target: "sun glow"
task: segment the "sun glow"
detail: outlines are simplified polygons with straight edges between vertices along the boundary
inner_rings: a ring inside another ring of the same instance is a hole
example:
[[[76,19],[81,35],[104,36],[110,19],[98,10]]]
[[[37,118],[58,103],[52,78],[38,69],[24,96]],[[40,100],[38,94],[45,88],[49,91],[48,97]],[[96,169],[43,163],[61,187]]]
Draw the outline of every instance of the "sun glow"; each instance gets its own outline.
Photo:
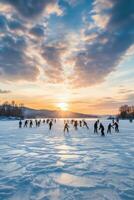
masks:
[[[58,103],[57,107],[58,106],[59,109],[60,107],[60,110],[65,111],[69,110],[68,109],[68,104],[66,103]]]

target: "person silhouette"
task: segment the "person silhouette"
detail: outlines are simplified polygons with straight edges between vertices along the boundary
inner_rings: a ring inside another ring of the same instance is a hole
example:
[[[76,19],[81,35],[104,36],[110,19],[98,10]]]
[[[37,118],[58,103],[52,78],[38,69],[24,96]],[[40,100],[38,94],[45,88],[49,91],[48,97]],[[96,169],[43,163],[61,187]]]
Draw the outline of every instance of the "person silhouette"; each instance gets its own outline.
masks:
[[[129,120],[131,124],[133,121],[133,119],[131,118]]]
[[[80,119],[79,124],[81,128],[82,126],[82,121]]]
[[[64,128],[64,134],[66,131],[69,132],[69,127],[68,123],[65,123]]]
[[[24,127],[27,127],[28,123],[28,120],[25,120],[24,125]]]
[[[88,130],[89,128],[86,121],[84,119],[83,121],[83,126],[87,126],[86,127]]]
[[[116,134],[117,133],[119,133],[119,125],[116,121],[114,124]]]
[[[35,122],[36,128],[38,126],[38,122],[36,118],[35,120]]]
[[[29,126],[31,129],[33,125],[33,121],[31,120],[30,120]]]
[[[53,125],[53,122],[51,120],[49,123],[49,130],[51,130]]]
[[[77,120],[75,121],[74,122],[74,126],[75,130],[79,129],[77,128],[78,124]]]
[[[108,124],[107,133],[110,133],[111,135],[111,130],[113,127],[111,123]]]
[[[104,129],[104,127],[102,123],[100,123],[99,131],[100,129],[101,131],[101,136],[105,136]]]
[[[20,119],[19,124],[19,128],[22,128],[22,121]]]
[[[99,120],[97,120],[94,124],[94,133],[98,133],[98,128]]]

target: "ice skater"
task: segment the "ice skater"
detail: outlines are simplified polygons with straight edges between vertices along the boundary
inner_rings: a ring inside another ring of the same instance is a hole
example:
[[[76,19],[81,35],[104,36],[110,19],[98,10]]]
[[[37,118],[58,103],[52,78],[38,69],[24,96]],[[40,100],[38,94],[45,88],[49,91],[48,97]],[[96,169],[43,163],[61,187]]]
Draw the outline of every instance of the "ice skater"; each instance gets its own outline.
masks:
[[[31,129],[33,125],[33,121],[31,120],[30,120],[29,126]]]
[[[98,128],[99,120],[97,120],[94,124],[94,133],[98,133]]]
[[[35,119],[35,123],[36,127],[38,127],[38,123],[37,119]]]
[[[66,131],[69,132],[69,127],[68,123],[65,123],[64,126],[64,134]]]
[[[113,127],[111,123],[108,124],[107,133],[110,133],[111,135],[111,130]]]
[[[131,118],[129,120],[131,124],[133,121],[133,119]]]
[[[40,119],[37,123],[37,126],[40,127],[41,121]]]
[[[76,131],[78,128],[78,124],[77,120],[75,121],[74,122],[74,127]]]
[[[83,126],[87,126],[86,127],[88,130],[89,128],[86,121],[83,120]]]
[[[48,118],[46,121],[47,125],[50,121]]]
[[[100,129],[101,131],[101,136],[105,136],[104,129],[104,127],[102,123],[100,123],[99,131]]]
[[[49,123],[49,130],[51,130],[53,125],[53,122],[51,120]]]
[[[116,134],[117,133],[119,133],[119,125],[116,121],[114,124]]]
[[[19,128],[22,128],[22,121],[20,119],[19,124]]]
[[[80,119],[79,124],[81,128],[82,126],[82,121]]]
[[[28,120],[25,120],[24,125],[24,127],[27,127],[28,123]]]

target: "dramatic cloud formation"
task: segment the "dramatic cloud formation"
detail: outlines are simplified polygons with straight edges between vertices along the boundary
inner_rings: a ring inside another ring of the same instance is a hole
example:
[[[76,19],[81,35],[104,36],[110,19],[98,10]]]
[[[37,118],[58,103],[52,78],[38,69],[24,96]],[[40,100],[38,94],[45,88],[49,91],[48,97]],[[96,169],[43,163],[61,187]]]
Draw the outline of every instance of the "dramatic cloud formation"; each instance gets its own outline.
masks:
[[[62,12],[58,6],[57,1],[55,0],[43,0],[39,1],[35,0],[1,0],[2,3],[6,3],[11,5],[15,7],[18,11],[20,13],[25,17],[32,18],[42,14],[43,11],[47,13],[53,13],[53,12],[58,14],[59,16]]]
[[[16,36],[8,34],[9,35],[4,35],[0,40],[0,77],[5,79],[8,80],[29,80],[31,81],[36,79],[39,72],[38,68],[36,67],[36,63],[34,58],[32,56],[31,58],[26,55],[25,52],[26,47],[27,49],[27,44],[25,38],[21,36]]]
[[[116,70],[118,65],[127,52],[132,46],[134,42],[134,29],[133,25],[134,21],[134,0],[125,1],[127,0],[94,0],[90,1],[86,0],[82,1],[70,0],[69,1],[63,0],[38,0],[0,0],[0,77],[3,79],[13,81],[19,80],[36,81],[40,77],[44,77],[41,79],[50,82],[53,84],[63,82],[67,80],[70,85],[74,87],[82,87],[89,86],[103,82],[108,75],[115,70]],[[77,22],[78,26],[74,26],[74,20],[79,19]]]
[[[48,65],[48,66],[45,70],[46,75],[51,79],[49,80],[55,82],[53,83],[62,82],[64,80],[63,71],[61,61],[61,57],[63,54],[65,50],[65,47],[60,46],[56,45],[58,46],[53,47],[55,46],[44,46],[43,50],[42,55],[46,61],[46,62]]]
[[[122,58],[122,57],[131,46],[134,42],[134,28],[132,25],[134,22],[134,1],[132,0],[128,1],[124,0],[112,1],[114,0],[96,0],[93,4],[93,9],[90,16],[94,22],[89,21],[89,28],[87,28],[87,24],[88,18],[86,21],[86,26],[84,32],[84,37],[88,38],[92,37],[91,40],[86,41],[84,50],[78,52],[76,59],[76,62],[74,72],[76,75],[73,81],[73,83],[79,86],[86,86],[96,84],[103,81],[107,76],[111,72],[116,69],[116,67]]]

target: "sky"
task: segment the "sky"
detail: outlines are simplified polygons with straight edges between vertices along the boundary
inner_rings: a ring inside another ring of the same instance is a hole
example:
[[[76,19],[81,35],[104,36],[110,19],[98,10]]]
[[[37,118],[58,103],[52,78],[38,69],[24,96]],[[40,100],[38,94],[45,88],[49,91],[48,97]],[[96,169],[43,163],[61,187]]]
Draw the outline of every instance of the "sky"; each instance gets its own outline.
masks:
[[[120,106],[126,104],[130,105],[134,104],[134,0],[58,0],[0,0],[0,102],[15,100],[18,104],[22,103],[26,106],[38,109],[45,108],[54,110],[59,108],[81,113],[94,114],[117,114]]]

